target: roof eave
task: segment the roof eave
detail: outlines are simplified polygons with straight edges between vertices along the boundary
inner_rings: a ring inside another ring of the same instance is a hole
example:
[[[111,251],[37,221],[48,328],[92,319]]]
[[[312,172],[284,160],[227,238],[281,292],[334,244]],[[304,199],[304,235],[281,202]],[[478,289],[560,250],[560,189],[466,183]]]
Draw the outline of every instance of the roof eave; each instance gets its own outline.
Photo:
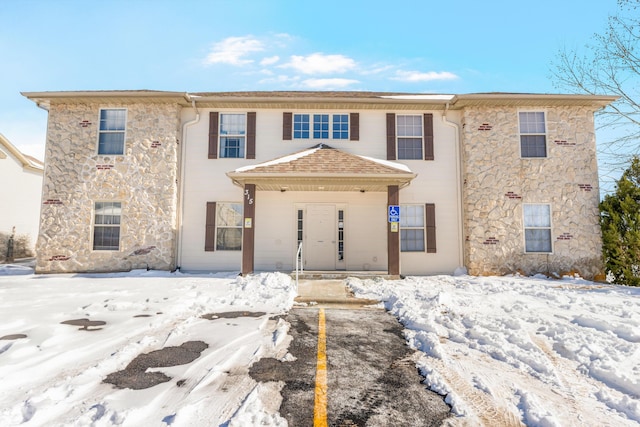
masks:
[[[35,102],[42,108],[48,109],[52,102],[87,101],[96,102],[115,101],[134,102],[139,100],[159,102],[175,102],[188,107],[193,100],[202,108],[240,108],[244,107],[281,108],[323,108],[347,107],[374,109],[383,109],[392,107],[396,109],[420,109],[443,110],[448,108],[454,110],[461,109],[470,106],[529,105],[533,106],[552,105],[581,105],[602,108],[617,100],[619,96],[607,95],[507,93],[476,93],[453,95],[444,95],[362,92],[305,92],[301,93],[291,92],[248,92],[190,93],[182,92],[142,90],[108,91],[61,91],[39,92],[21,92],[22,95]]]
[[[576,105],[589,106],[597,108],[605,107],[618,99],[620,96],[610,95],[565,94],[538,94],[516,93],[473,93],[457,95],[450,105],[450,109],[462,109],[469,106],[498,106],[529,105],[533,106],[558,105]]]
[[[8,151],[22,163],[23,168],[31,171],[43,173],[44,167],[42,164],[37,164],[31,161],[14,146],[4,135],[0,134],[0,144],[6,147]]]
[[[306,98],[271,98],[267,97],[247,98],[248,97],[234,98],[227,97],[223,98],[205,97],[196,98],[197,105],[202,108],[276,108],[308,109],[317,108],[332,109],[334,108],[370,110],[382,109],[413,110],[444,110],[446,106],[447,102],[443,101],[408,100],[368,98],[318,98],[314,97]]]
[[[330,191],[353,191],[359,190],[378,191],[385,191],[389,185],[407,186],[418,175],[413,173],[383,174],[313,173],[262,173],[230,172],[226,174],[235,184],[241,187],[247,184],[255,184],[259,190],[282,190],[286,189],[294,191],[316,191],[321,188]]]
[[[385,173],[372,174],[352,173],[325,173],[321,172],[313,173],[309,172],[303,173],[290,172],[274,173],[250,172],[246,171],[242,172],[237,172],[233,171],[226,174],[229,178],[236,179],[254,179],[277,178],[286,178],[297,179],[301,178],[306,179],[322,178],[333,179],[369,179],[373,180],[410,179],[417,177],[417,174],[408,172],[395,174]]]
[[[21,95],[34,102],[40,107],[48,110],[52,102],[86,101],[88,100],[95,101],[99,100],[103,102],[114,100],[123,100],[131,102],[144,99],[148,101],[165,102],[174,102],[185,106],[190,105],[191,101],[188,93],[184,92],[161,91],[141,90],[132,90],[128,91],[56,91],[34,92],[21,92]]]

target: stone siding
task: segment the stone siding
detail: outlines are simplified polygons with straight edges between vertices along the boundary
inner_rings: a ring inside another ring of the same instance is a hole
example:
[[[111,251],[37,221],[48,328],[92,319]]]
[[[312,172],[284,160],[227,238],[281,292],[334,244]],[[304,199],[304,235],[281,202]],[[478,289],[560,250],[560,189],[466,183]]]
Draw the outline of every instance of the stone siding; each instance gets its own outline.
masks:
[[[594,131],[593,110],[585,107],[514,108],[488,107],[469,107],[464,110],[463,128],[465,260],[469,273],[475,275],[505,274],[519,272],[528,275],[538,273],[564,273],[575,272],[586,278],[592,278],[602,272],[601,249],[601,236],[599,224],[599,193]],[[524,253],[523,207],[524,203],[547,203],[551,205],[552,227],[552,254]],[[518,111],[545,111],[547,132],[547,158],[520,158]]]
[[[180,109],[179,105],[158,103],[132,104],[55,104],[50,105],[46,152],[46,167],[43,188],[40,234],[37,243],[37,273],[104,271],[122,271],[141,268],[168,270],[175,268],[175,247],[177,196],[177,170],[179,150]],[[94,205],[95,201],[114,201],[122,203],[120,251],[96,251],[92,250]],[[100,108],[127,108],[127,115],[124,156],[97,155]]]

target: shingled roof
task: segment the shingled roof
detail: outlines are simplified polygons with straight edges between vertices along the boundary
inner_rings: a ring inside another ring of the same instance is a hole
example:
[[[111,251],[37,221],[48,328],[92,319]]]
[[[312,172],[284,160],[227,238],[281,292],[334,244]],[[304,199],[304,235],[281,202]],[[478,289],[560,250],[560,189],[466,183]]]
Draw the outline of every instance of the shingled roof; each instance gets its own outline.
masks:
[[[406,186],[416,176],[408,167],[403,164],[356,155],[345,152],[323,144],[319,144],[308,149],[262,163],[243,167],[227,174],[235,182],[240,185],[251,183],[256,184],[261,190],[275,190],[314,191],[320,190],[341,191],[386,191],[388,185]]]

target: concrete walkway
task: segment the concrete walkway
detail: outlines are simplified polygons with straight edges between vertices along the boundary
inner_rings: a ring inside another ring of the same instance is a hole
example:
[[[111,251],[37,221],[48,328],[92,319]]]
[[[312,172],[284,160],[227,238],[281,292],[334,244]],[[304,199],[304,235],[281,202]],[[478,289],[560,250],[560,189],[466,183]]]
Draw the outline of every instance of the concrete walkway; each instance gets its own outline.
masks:
[[[312,308],[342,308],[346,309],[369,308],[377,308],[372,306],[380,304],[377,300],[360,299],[355,297],[347,288],[344,280],[340,279],[328,279],[323,280],[300,280],[298,287],[298,296],[295,300],[297,308],[307,307]]]

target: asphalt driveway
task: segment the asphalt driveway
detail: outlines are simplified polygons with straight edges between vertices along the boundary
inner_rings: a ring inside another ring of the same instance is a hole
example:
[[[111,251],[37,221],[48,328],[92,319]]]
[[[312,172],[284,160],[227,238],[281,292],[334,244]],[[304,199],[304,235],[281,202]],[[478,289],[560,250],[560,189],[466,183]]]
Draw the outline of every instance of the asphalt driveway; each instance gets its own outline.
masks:
[[[250,374],[257,381],[283,381],[285,385],[282,391],[283,399],[279,414],[287,419],[290,426],[314,426],[314,409],[318,412],[316,395],[318,388],[316,375],[319,357],[318,342],[319,310],[324,310],[326,337],[326,426],[439,426],[450,414],[450,409],[441,396],[428,390],[424,384],[415,366],[415,352],[407,346],[402,333],[402,326],[393,316],[380,309],[347,310],[341,309],[305,309],[292,309],[285,319],[292,325],[289,332],[293,337],[289,350],[295,361],[281,361],[274,359],[262,359],[251,367]]]

